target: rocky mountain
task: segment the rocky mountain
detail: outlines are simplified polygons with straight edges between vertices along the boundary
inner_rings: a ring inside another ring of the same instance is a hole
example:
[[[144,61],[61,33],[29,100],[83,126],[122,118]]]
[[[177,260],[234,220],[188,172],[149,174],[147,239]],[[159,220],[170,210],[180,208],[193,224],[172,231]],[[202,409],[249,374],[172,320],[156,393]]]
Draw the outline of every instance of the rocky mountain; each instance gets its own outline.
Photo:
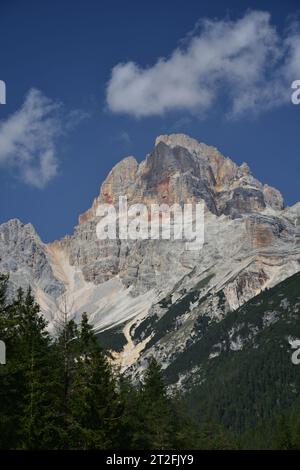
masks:
[[[51,244],[44,244],[30,224],[26,225],[17,220],[11,220],[0,226],[0,272],[9,272],[12,291],[19,286],[31,286],[52,330],[61,309],[65,308],[69,316],[77,318],[85,311],[104,345],[113,351],[115,358],[123,369],[137,376],[151,355],[158,357],[166,371],[181,358],[183,354],[204,338],[209,325],[223,322],[231,312],[238,311],[244,304],[264,290],[275,286],[300,270],[300,203],[287,209],[279,191],[258,181],[251,173],[247,164],[237,165],[214,148],[181,134],[157,137],[152,152],[140,163],[133,157],[126,157],[111,170],[89,210],[81,215],[73,234]],[[97,209],[103,203],[118,205],[120,195],[128,198],[128,205],[142,203],[148,206],[154,203],[172,205],[204,201],[205,208],[204,225],[204,246],[198,250],[187,250],[185,240],[145,240],[97,239],[96,228],[98,222]],[[187,366],[175,380],[183,382],[193,369]]]

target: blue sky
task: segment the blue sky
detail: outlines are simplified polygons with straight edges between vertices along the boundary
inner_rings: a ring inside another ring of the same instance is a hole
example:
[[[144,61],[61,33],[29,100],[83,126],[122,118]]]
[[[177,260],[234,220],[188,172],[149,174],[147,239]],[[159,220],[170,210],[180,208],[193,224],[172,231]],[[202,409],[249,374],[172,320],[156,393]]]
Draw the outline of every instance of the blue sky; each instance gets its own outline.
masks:
[[[152,149],[155,136],[167,133],[184,132],[204,142],[215,146],[238,163],[246,161],[259,179],[280,189],[289,205],[300,200],[298,177],[300,170],[299,148],[300,106],[291,105],[289,83],[300,78],[300,46],[297,16],[299,12],[298,1],[184,1],[173,0],[155,1],[88,0],[34,1],[0,0],[0,78],[7,84],[7,104],[0,107],[0,223],[15,217],[33,224],[44,241],[53,240],[71,232],[79,215],[90,206],[109,170],[124,156],[133,155],[140,161]],[[247,53],[241,46],[246,28],[254,45]],[[224,62],[222,44],[232,48],[231,60]]]

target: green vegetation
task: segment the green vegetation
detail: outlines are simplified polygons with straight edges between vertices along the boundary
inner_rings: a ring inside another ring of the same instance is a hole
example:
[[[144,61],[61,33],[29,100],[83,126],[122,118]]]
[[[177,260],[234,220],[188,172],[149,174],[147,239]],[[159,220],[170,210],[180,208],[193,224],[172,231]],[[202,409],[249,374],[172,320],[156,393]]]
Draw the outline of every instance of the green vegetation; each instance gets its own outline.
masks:
[[[288,416],[292,409],[295,416],[299,416],[297,405],[300,395],[300,366],[296,366],[291,362],[292,350],[289,342],[290,338],[300,338],[300,318],[299,314],[300,300],[300,274],[297,274],[272,289],[265,291],[236,311],[227,314],[222,321],[201,325],[201,335],[175,359],[165,371],[165,377],[169,383],[175,382],[181,374],[185,374],[190,371],[190,376],[193,380],[190,388],[187,380],[188,393],[184,396],[189,409],[200,423],[207,418],[220,423],[227,428],[240,435],[258,429],[269,425],[273,429],[277,429],[277,422],[282,414]],[[205,320],[205,315],[197,318]],[[264,445],[272,445],[266,441]]]
[[[152,358],[140,385],[134,387],[127,378],[120,376],[113,368],[84,314],[80,326],[66,319],[66,314],[59,323],[56,338],[51,338],[46,329],[46,324],[30,292],[24,293],[21,289],[13,302],[6,303],[7,277],[0,276],[0,337],[7,345],[7,364],[0,367],[0,449],[175,449],[198,448],[202,446],[224,446],[224,431],[219,431],[211,438],[213,430],[202,432],[188,415],[184,408],[180,397],[169,397],[159,364]],[[230,441],[226,438],[226,446],[230,446]]]
[[[106,350],[112,350],[118,352],[122,351],[127,342],[122,330],[126,324],[122,324],[115,327],[110,328],[99,333],[97,335],[98,340],[102,348]]]
[[[199,334],[163,373],[158,363],[152,358],[140,383],[135,384],[115,370],[105,350],[111,346],[112,338],[108,335],[95,336],[85,313],[79,325],[64,318],[58,323],[55,337],[49,335],[46,324],[30,292],[19,291],[14,301],[7,301],[6,294],[8,278],[0,275],[0,337],[7,345],[7,364],[0,367],[0,449],[251,449],[300,449],[300,368],[292,364],[289,338],[300,338],[299,308],[300,304],[300,273],[254,298],[238,310],[228,314],[219,322],[213,321],[203,312],[195,320],[195,329]],[[158,320],[157,335],[174,327],[174,320],[186,306],[178,302],[164,320]],[[187,392],[183,395],[177,392],[167,393],[167,384],[174,383],[182,373],[187,374]],[[119,350],[124,342],[119,336],[116,346]],[[194,293],[185,302],[195,301]],[[113,334],[121,334],[118,328]]]

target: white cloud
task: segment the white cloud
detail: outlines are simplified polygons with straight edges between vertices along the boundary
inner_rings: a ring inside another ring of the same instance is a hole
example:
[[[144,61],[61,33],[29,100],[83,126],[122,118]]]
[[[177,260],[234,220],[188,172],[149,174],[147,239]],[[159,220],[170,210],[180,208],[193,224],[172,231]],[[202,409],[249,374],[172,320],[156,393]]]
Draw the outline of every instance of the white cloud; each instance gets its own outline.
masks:
[[[0,166],[5,167],[9,167],[17,172],[24,182],[38,188],[42,188],[46,186],[49,181],[57,175],[58,167],[58,161],[56,153],[57,141],[59,137],[65,133],[70,127],[70,123],[74,121],[72,112],[68,115],[64,113],[62,105],[48,98],[41,92],[35,89],[30,89],[21,108],[6,120],[0,122]],[[76,111],[75,116],[75,121],[78,121],[78,114]]]
[[[181,46],[175,49],[169,58],[161,58],[151,67],[142,67],[132,62],[118,64],[113,69],[107,89],[107,103],[110,110],[117,113],[126,113],[137,117],[160,115],[172,110],[186,110],[197,113],[204,113],[212,108],[219,97],[223,96],[222,104],[226,103],[226,112],[233,116],[237,116],[249,111],[256,112],[288,102],[291,94],[290,87],[292,81],[300,76],[299,49],[297,45],[300,41],[300,36],[295,30],[284,36],[280,36],[276,29],[271,23],[270,13],[258,11],[250,11],[242,18],[236,21],[222,20],[203,20],[200,24],[200,30],[193,32]]]

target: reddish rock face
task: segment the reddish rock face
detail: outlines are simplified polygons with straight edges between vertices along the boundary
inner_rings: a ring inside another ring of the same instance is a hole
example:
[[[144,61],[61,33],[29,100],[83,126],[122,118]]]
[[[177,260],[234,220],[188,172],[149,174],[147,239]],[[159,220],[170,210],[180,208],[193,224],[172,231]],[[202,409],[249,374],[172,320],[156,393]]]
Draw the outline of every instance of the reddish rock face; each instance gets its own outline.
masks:
[[[272,245],[275,241],[275,234],[274,234],[271,226],[266,223],[255,222],[252,226],[251,229],[251,236],[252,246],[255,248],[271,247]]]
[[[95,217],[98,204],[103,203],[118,205],[118,197],[127,195],[128,204],[141,203],[148,205],[155,203],[164,203],[169,204],[194,202],[204,200],[208,209],[217,216],[223,214],[235,217],[264,210],[267,206],[277,210],[283,209],[284,204],[282,196],[277,190],[266,185],[264,186],[251,175],[248,165],[244,163],[239,167],[232,161],[221,154],[217,149],[198,142],[186,136],[180,135],[162,136],[158,137],[153,151],[140,165],[133,156],[125,158],[112,169],[101,188],[99,197],[95,199],[91,208],[79,217],[79,224],[85,223]]]

